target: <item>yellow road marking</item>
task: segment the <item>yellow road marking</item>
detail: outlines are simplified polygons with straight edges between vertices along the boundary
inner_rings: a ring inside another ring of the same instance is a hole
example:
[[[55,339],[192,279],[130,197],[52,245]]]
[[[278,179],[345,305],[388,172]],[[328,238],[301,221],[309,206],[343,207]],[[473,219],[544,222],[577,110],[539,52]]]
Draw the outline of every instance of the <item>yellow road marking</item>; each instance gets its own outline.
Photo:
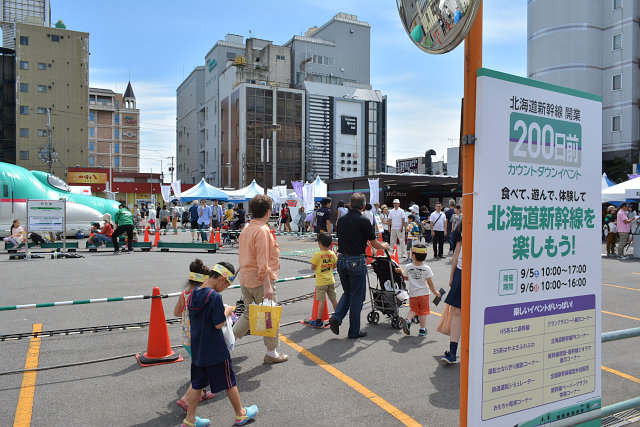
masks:
[[[630,274],[640,274],[640,272],[633,272]]]
[[[637,378],[622,372],[616,370],[611,368],[605,367],[607,366],[602,365],[601,367],[604,371],[617,375],[621,377],[637,383],[640,384],[640,379]]]
[[[16,427],[26,427],[30,426],[35,392],[36,378],[37,372],[24,372],[13,426]],[[41,337],[31,337],[24,368],[25,370],[32,369],[36,369],[38,366]],[[32,332],[42,332],[42,323],[33,324]]]
[[[640,321],[640,318],[638,318],[621,314],[610,312],[602,310],[602,313],[608,314],[621,317],[630,319]]]
[[[382,398],[372,391],[315,355],[303,347],[293,342],[284,336],[280,335],[280,339],[294,349],[318,365],[323,369],[358,392],[364,396],[394,417],[406,426],[423,426],[411,417]]]
[[[605,284],[601,284],[604,286],[615,287],[629,290],[638,291],[640,292],[640,289],[627,287],[617,285]]]

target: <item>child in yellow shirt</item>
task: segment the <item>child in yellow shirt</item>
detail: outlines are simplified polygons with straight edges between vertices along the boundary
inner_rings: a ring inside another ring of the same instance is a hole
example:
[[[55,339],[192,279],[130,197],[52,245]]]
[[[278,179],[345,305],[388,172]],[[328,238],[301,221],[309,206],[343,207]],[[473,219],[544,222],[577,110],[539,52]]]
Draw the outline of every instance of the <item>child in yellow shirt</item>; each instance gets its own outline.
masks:
[[[319,251],[315,252],[311,259],[311,268],[315,271],[316,287],[316,298],[318,302],[317,320],[310,319],[309,324],[314,327],[321,328],[325,325],[322,320],[322,316],[325,304],[325,297],[327,295],[335,311],[337,305],[337,301],[335,289],[335,281],[333,272],[337,264],[337,257],[335,253],[329,249],[332,242],[332,236],[325,232],[320,232],[317,237]]]

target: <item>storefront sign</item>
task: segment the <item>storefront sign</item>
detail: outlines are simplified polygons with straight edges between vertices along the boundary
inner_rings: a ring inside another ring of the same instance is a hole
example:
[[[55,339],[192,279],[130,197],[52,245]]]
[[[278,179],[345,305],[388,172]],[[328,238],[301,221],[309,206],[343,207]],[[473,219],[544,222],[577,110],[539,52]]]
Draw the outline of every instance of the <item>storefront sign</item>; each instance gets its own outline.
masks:
[[[107,182],[107,173],[81,172],[68,172],[68,184],[103,184]]]
[[[497,426],[518,425],[554,411],[587,402],[599,409],[601,392],[600,361],[601,307],[601,247],[598,243],[600,234],[601,106],[600,97],[481,68],[478,72],[475,161],[469,369],[469,425]]]
[[[347,116],[342,115],[341,118],[341,134],[357,135],[357,117]]]

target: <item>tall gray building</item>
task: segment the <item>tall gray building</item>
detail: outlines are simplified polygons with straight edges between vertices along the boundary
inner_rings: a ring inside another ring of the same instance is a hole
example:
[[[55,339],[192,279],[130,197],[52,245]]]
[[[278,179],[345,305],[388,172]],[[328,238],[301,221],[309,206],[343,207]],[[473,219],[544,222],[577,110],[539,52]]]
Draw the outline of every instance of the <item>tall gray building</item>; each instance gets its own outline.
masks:
[[[639,112],[640,84],[639,56],[640,44],[638,22],[640,18],[639,2],[628,0],[583,1],[579,0],[534,0],[528,2],[528,74],[530,78],[596,94],[602,95],[602,147],[604,164],[619,156],[632,163],[639,163],[640,116]]]
[[[237,187],[248,185],[253,178],[261,184],[266,180],[268,186],[287,184],[292,180],[357,176],[384,171],[386,163],[386,97],[370,87],[370,26],[353,15],[340,13],[319,28],[314,26],[303,36],[295,36],[283,45],[276,45],[271,41],[228,34],[205,55],[205,65],[195,69],[177,89],[177,173],[182,182],[197,182],[203,177],[213,185]],[[262,157],[263,139],[269,139],[269,162]],[[274,123],[281,127],[276,131],[271,128]]]

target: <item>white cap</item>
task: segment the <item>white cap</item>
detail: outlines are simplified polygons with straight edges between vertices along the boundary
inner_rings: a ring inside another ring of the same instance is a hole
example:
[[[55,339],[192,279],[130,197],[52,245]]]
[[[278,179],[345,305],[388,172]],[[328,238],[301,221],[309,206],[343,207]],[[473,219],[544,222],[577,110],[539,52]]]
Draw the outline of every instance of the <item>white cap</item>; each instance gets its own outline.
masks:
[[[397,203],[399,204],[400,203],[399,199],[394,199],[392,203],[394,204]]]

